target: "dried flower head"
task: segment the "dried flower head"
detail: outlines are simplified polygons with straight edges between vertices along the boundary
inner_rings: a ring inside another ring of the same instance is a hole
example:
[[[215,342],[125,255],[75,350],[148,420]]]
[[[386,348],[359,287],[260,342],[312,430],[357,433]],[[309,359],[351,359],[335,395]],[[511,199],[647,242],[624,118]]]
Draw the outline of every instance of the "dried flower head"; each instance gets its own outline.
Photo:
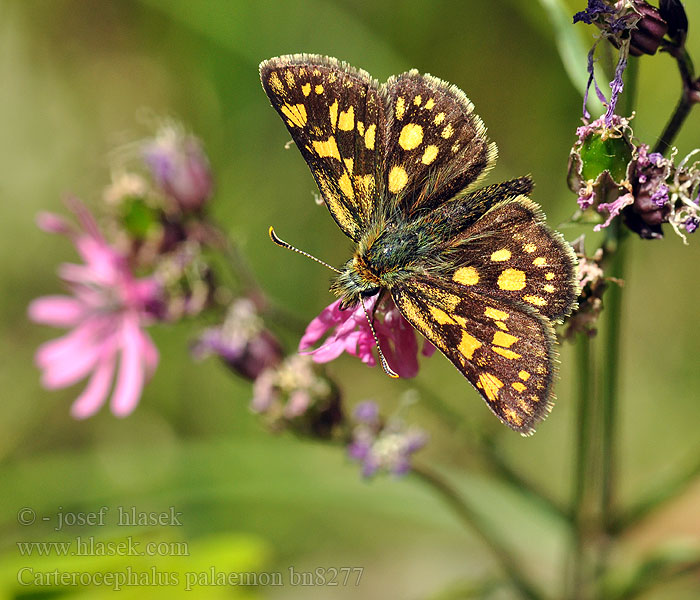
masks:
[[[342,421],[342,414],[339,395],[336,386],[321,371],[307,355],[291,355],[275,367],[266,369],[255,379],[253,400],[250,408],[255,412],[264,415],[266,422],[270,428],[277,431],[288,428],[298,432],[325,438],[331,435],[335,426]]]

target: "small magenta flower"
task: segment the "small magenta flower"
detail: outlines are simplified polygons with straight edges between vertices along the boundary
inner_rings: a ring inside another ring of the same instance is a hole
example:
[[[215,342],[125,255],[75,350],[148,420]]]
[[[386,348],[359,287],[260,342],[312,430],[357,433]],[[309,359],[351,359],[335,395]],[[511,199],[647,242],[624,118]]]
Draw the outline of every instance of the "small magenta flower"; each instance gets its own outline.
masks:
[[[310,322],[299,344],[299,352],[311,355],[315,362],[324,363],[336,359],[344,352],[360,358],[366,365],[375,366],[377,362],[374,354],[375,342],[362,305],[344,310],[340,309],[341,300],[337,300],[323,310],[320,315]],[[414,377],[418,371],[418,344],[414,329],[402,316],[390,298],[384,297],[375,308],[380,294],[365,299],[365,307],[370,315],[374,314],[374,325],[381,348],[390,366],[399,376],[407,378]],[[436,349],[426,340],[422,352],[424,356],[431,356]],[[317,349],[309,350],[326,335],[325,340]]]
[[[343,419],[338,390],[331,380],[327,378],[308,356],[300,355],[291,355],[275,367],[265,369],[255,380],[251,408],[255,412],[263,415],[268,426],[273,430],[278,431],[288,428],[300,433],[321,437],[329,437],[335,428]]]
[[[191,351],[196,358],[200,359],[212,354],[219,356],[222,361],[237,374],[253,381],[266,369],[276,366],[282,361],[283,355],[281,345],[275,336],[265,328],[263,320],[259,314],[253,301],[247,298],[238,298],[229,308],[225,320],[221,326],[206,329],[194,344]]]
[[[61,295],[38,298],[28,306],[30,320],[50,326],[72,328],[71,332],[58,339],[44,343],[36,352],[36,363],[42,370],[42,384],[48,389],[60,389],[90,376],[87,386],[72,405],[71,412],[75,418],[86,418],[96,413],[106,400],[114,383],[110,404],[112,412],[121,418],[132,412],[138,403],[146,380],[153,374],[158,362],[158,351],[143,328],[153,321],[154,308],[160,303],[160,287],[153,278],[134,278],[124,256],[108,244],[101,235],[93,218],[84,206],[76,202],[72,206],[83,229],[75,230],[59,216],[43,213],[38,220],[43,230],[70,235],[85,264],[63,264],[58,273],[72,292],[72,296]]]
[[[209,162],[200,142],[196,137],[185,133],[181,127],[171,124],[162,127],[156,134],[154,139],[146,143],[143,149],[143,157],[159,187],[171,198],[175,200],[182,212],[196,212],[202,209],[211,196],[213,188],[213,181]]]
[[[380,420],[377,403],[367,401],[357,405],[353,414],[356,424],[353,429],[352,440],[348,447],[348,454],[350,458],[361,463],[363,476],[368,478],[382,471],[402,476],[411,470],[411,456],[428,442],[425,432],[415,427],[407,427],[398,416],[394,416],[384,423]]]

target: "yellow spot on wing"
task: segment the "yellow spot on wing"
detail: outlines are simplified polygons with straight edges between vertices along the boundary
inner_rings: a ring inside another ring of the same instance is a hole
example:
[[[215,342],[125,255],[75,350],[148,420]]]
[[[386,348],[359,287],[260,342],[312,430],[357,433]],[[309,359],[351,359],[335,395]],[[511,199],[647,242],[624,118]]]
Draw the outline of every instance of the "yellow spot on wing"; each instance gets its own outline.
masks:
[[[554,285],[550,284],[546,284],[543,288],[545,292],[550,293],[554,293],[556,289]]]
[[[303,127],[307,124],[307,114],[305,104],[297,104],[293,106],[286,104],[281,106],[280,110],[289,120],[294,126]]]
[[[540,296],[531,295],[523,296],[523,300],[534,305],[539,306],[543,306],[547,304],[547,300]]]
[[[435,99],[431,98],[425,103],[424,107],[425,109],[430,110],[434,107],[434,100]]]
[[[285,73],[285,79],[289,88],[293,88],[295,85],[295,80],[293,72],[291,70],[287,70]]]
[[[446,313],[440,309],[436,307],[430,306],[429,309],[431,314],[439,324],[445,324],[454,323],[454,320]]]
[[[404,97],[399,97],[396,102],[395,107],[395,113],[396,119],[400,120],[403,118],[405,111],[405,101]]]
[[[329,108],[329,115],[331,126],[334,130],[336,128],[338,113],[338,100],[336,99],[333,104]]]
[[[479,377],[479,382],[489,401],[493,402],[497,401],[499,389],[505,384],[494,375],[490,373],[482,373]]]
[[[342,175],[338,181],[339,186],[344,195],[350,199],[354,199],[354,191],[349,177],[347,172]]]
[[[456,270],[452,278],[454,282],[460,283],[464,285],[474,285],[478,283],[479,279],[479,274],[476,268],[471,266],[467,267],[463,267]]]
[[[443,122],[445,118],[445,112],[441,112],[436,115],[434,119],[434,123],[435,125],[439,125]]]
[[[416,106],[420,106],[422,102],[422,98],[421,95],[416,95],[413,100],[413,104]]]
[[[399,138],[399,145],[405,150],[411,150],[417,148],[422,143],[423,137],[423,129],[421,125],[410,123],[402,128]]]
[[[356,126],[358,131],[361,136],[364,136],[365,132],[364,122],[358,120]]]
[[[302,92],[304,96],[308,96],[310,94],[311,88],[311,84],[307,82],[307,83],[302,86]]]
[[[373,125],[368,126],[365,135],[365,144],[366,148],[370,150],[374,150],[375,144],[376,124],[371,124]]]
[[[482,343],[465,331],[462,331],[462,338],[459,345],[458,349],[461,354],[469,360],[471,360],[475,351],[482,346]]]
[[[546,265],[547,261],[545,257],[538,257],[533,260],[533,264],[536,266],[541,267]]]
[[[388,179],[388,188],[390,192],[395,194],[402,190],[406,185],[408,181],[408,177],[405,169],[400,165],[395,165],[390,171]]]
[[[511,257],[511,252],[507,249],[501,249],[496,251],[491,254],[491,261],[501,262],[509,260]]]
[[[320,85],[316,85],[314,89],[315,89],[315,93],[319,95],[323,93],[324,92],[324,88],[323,85],[319,84]]]
[[[537,248],[538,247],[534,244],[532,243],[528,243],[523,246],[523,250],[528,253],[530,253],[534,252]]]
[[[526,381],[530,378],[530,374],[526,371],[522,370],[518,373],[519,378],[525,381]]]
[[[510,268],[503,270],[498,279],[498,285],[500,289],[510,291],[517,291],[523,289],[525,286],[526,280],[526,276],[524,272],[520,270]]]
[[[485,308],[485,316],[493,319],[500,320],[506,320],[510,316],[509,313],[490,307]]]
[[[498,331],[494,333],[492,344],[505,347],[507,348],[519,340],[519,338],[510,334]]]
[[[521,358],[521,355],[514,352],[508,349],[495,346],[493,346],[492,349],[494,352],[503,356],[508,359],[517,359]]]
[[[522,425],[523,419],[514,409],[508,408],[504,408],[504,416],[506,420],[513,423],[517,426]]]
[[[526,388],[526,386],[520,382],[515,382],[510,385],[519,392],[523,392]]]
[[[341,112],[339,118],[338,125],[338,129],[346,131],[351,131],[354,127],[354,109],[351,105],[346,112]]]
[[[279,95],[284,94],[285,91],[282,83],[277,73],[273,72],[268,79],[268,83],[274,92]]]
[[[313,147],[318,156],[322,158],[328,157],[340,160],[340,156],[336,140],[334,136],[330,136],[326,141],[312,141]]]
[[[553,280],[555,278],[555,274],[552,272],[547,272],[545,276],[545,279],[549,281]]]
[[[428,165],[434,161],[438,154],[439,150],[437,146],[433,145],[428,145],[425,150],[421,159],[421,163]]]
[[[450,138],[453,134],[454,133],[454,129],[450,123],[448,123],[444,128],[442,132],[441,131],[441,136],[445,139],[446,139]]]
[[[352,158],[344,158],[343,160],[345,164],[346,169],[349,174],[352,174],[354,165],[354,159]]]

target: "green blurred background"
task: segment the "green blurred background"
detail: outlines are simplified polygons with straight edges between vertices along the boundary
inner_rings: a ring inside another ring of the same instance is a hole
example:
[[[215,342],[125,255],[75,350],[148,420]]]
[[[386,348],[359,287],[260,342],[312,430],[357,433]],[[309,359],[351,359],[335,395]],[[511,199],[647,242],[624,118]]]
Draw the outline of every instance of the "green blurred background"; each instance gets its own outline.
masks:
[[[154,329],[162,360],[135,413],[121,421],[105,410],[85,423],[71,420],[68,407],[81,387],[55,392],[43,391],[32,357],[37,346],[56,332],[28,323],[25,309],[31,298],[59,291],[56,264],[76,257],[67,241],[39,232],[33,221],[38,210],[63,211],[61,196],[72,192],[94,207],[109,176],[108,151],[150,133],[151,115],[177,117],[204,141],[218,181],[212,213],[240,244],[263,287],[298,316],[308,321],[330,302],[327,272],[315,264],[277,249],[266,236],[271,223],[285,239],[336,265],[348,257],[349,242],[313,200],[314,184],[298,152],[284,149],[288,135],[260,87],[256,65],[263,59],[290,52],[330,54],[367,70],[380,80],[414,67],[452,82],[467,92],[499,147],[500,158],[489,182],[531,173],[536,182],[535,196],[554,225],[567,220],[576,204],[565,183],[567,156],[580,120],[581,96],[566,77],[544,9],[534,0],[390,2],[372,0],[238,1],[144,0],[140,1],[6,0],[0,2],[0,264],[3,292],[0,303],[0,599],[66,593],[94,599],[110,592],[105,588],[37,589],[18,585],[17,569],[80,571],[140,570],[189,571],[309,571],[319,567],[365,567],[360,587],[211,587],[189,592],[191,597],[308,598],[428,598],[447,588],[499,573],[489,553],[421,483],[413,478],[364,481],[341,450],[286,435],[270,436],[248,409],[251,386],[227,374],[214,360],[194,365],[186,351],[196,323]],[[699,278],[700,238],[686,248],[674,234],[659,242],[630,241],[630,265],[624,293],[618,487],[620,503],[631,503],[697,460],[700,416],[698,358],[700,354]],[[416,381],[394,381],[346,356],[328,367],[341,384],[347,405],[373,398],[391,412],[408,389],[434,390],[460,415],[464,425],[448,430],[422,400],[409,416],[432,433],[432,441],[421,457],[452,478],[518,552],[523,566],[552,590],[558,585],[567,542],[563,525],[530,499],[495,480],[473,456],[469,430],[494,430],[500,450],[517,469],[563,502],[569,497],[576,383],[571,346],[563,346],[557,406],[535,436],[526,440],[502,427],[457,372],[440,355],[425,361]],[[190,543],[190,557],[131,558],[21,557],[15,542],[69,540],[80,534],[107,542],[129,534],[143,540]],[[700,539],[700,483],[624,537],[622,564],[654,547]],[[640,140],[653,143],[678,100],[679,77],[670,57],[642,60],[635,132]],[[59,533],[40,518],[62,511],[95,511],[104,506],[161,512],[172,506],[182,513],[183,527],[137,528],[75,527]],[[700,142],[700,113],[692,115],[676,142],[682,157]],[[699,583],[687,578],[646,598],[698,598]],[[700,5],[688,1],[691,56],[700,57]],[[188,595],[180,588],[130,588],[122,597]],[[16,515],[23,506],[36,510],[38,523],[20,527]],[[579,24],[570,30],[588,47],[593,30]],[[562,231],[570,241],[584,230],[569,227]],[[571,15],[586,3],[569,1]]]

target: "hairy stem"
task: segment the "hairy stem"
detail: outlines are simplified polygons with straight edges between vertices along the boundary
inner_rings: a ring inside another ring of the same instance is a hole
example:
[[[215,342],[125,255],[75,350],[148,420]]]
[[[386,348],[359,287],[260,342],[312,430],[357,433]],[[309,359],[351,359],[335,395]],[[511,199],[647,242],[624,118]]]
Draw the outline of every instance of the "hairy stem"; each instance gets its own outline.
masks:
[[[453,509],[466,528],[475,533],[490,550],[500,564],[504,574],[522,597],[531,600],[541,600],[545,597],[535,588],[522,571],[518,560],[498,538],[498,536],[482,518],[448,482],[431,470],[423,466],[414,466],[412,472]]]

